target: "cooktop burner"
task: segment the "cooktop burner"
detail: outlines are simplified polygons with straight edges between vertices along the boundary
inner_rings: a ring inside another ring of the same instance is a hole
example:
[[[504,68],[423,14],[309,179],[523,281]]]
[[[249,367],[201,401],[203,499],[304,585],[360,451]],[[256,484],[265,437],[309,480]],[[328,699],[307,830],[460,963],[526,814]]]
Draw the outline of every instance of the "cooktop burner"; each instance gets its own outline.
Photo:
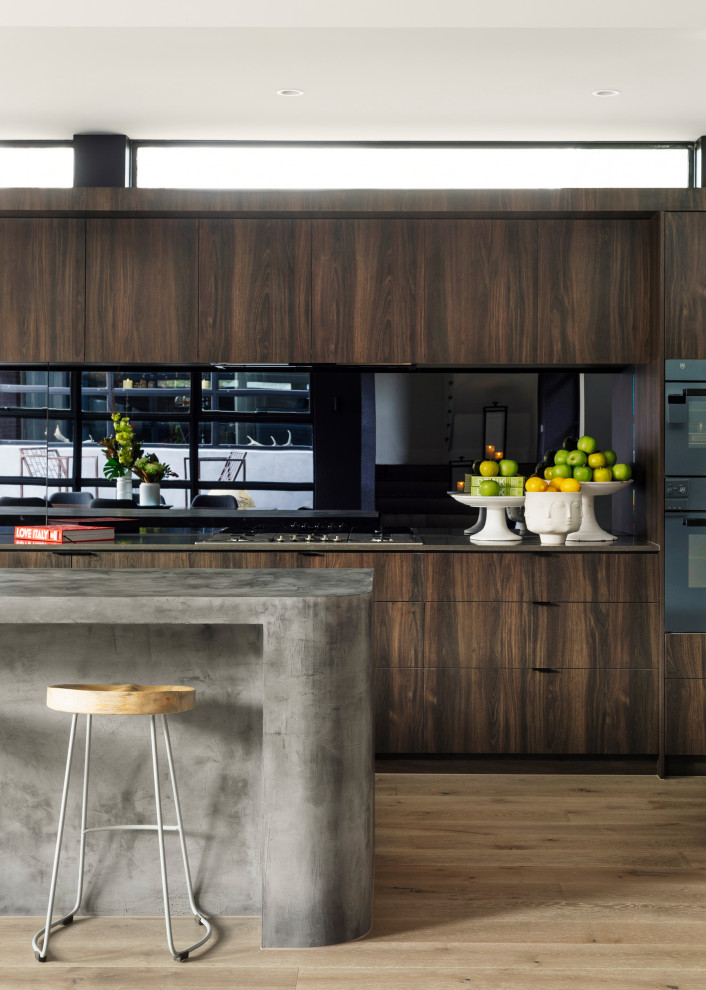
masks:
[[[236,531],[228,528],[198,540],[197,543],[220,544],[270,543],[279,545],[300,544],[307,545],[316,544],[357,545],[380,544],[421,544],[421,539],[410,530],[391,530],[377,529],[366,532],[355,531],[347,524],[333,521],[321,523],[310,523],[298,521],[282,527],[277,531],[258,526]]]

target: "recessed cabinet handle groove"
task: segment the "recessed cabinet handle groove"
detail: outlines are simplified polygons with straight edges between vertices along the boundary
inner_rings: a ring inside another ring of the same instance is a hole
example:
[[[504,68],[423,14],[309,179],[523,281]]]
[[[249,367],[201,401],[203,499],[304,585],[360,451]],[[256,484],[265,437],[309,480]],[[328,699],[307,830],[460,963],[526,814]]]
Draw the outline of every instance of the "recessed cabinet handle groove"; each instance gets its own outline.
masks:
[[[326,555],[322,552],[312,551],[298,551],[298,556],[315,557],[323,557]]]
[[[553,602],[549,601],[537,600],[531,603],[536,606],[547,607],[559,607],[558,603]]]
[[[536,672],[545,673],[560,673],[560,670],[556,668],[546,667],[533,667],[532,670]]]

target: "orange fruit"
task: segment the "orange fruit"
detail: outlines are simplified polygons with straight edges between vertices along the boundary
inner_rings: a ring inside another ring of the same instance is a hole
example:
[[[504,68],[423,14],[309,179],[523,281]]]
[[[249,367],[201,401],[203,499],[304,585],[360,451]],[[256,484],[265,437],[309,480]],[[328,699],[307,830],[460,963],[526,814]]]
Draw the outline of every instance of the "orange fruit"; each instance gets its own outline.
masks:
[[[526,480],[525,487],[526,491],[533,492],[542,492],[546,491],[548,487],[548,483],[538,476],[531,476]]]
[[[548,492],[560,492],[562,482],[570,479],[562,478],[553,478],[549,484],[546,490]]]
[[[560,484],[561,491],[566,493],[577,492],[581,490],[581,486],[580,482],[573,478],[562,478]]]

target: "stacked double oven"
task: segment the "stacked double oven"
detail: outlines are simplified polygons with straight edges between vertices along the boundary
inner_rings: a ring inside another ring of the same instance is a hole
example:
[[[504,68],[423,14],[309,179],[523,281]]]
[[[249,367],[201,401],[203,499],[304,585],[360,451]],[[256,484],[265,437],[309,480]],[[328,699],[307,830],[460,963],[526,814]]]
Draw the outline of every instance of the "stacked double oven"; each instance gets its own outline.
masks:
[[[665,515],[665,624],[667,632],[706,633],[706,360],[668,360],[665,369]]]

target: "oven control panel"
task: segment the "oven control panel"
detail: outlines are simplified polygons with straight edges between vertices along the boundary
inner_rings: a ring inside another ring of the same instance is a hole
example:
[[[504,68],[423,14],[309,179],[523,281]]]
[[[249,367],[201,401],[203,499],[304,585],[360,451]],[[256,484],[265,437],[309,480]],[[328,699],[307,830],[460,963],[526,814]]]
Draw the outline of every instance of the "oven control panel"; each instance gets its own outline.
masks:
[[[665,484],[665,510],[683,510],[689,508],[688,502],[690,491],[690,483],[689,479],[674,478],[667,478]]]

